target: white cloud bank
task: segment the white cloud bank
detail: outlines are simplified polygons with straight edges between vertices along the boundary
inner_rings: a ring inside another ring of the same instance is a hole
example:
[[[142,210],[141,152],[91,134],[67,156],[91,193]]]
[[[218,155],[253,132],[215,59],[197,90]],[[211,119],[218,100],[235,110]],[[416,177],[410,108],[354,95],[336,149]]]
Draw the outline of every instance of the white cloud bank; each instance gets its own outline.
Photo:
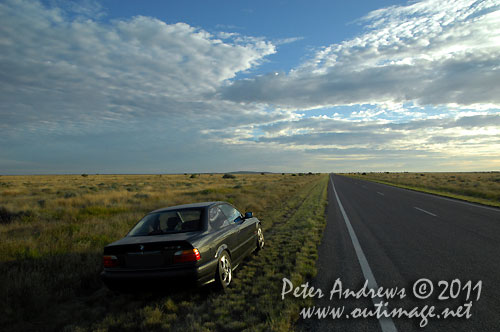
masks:
[[[286,74],[273,74],[237,81],[221,90],[223,97],[235,101],[268,103],[277,107],[293,109],[306,109],[340,105],[394,102],[398,103],[411,102],[422,105],[456,104],[460,105],[489,104],[500,105],[500,9],[498,1],[429,1],[416,2],[407,6],[395,6],[372,12],[361,20],[368,25],[366,32],[356,38],[322,48],[311,60]]]
[[[261,127],[258,143],[311,153],[317,161],[365,161],[365,167],[386,165],[391,169],[427,164],[427,169],[449,167],[451,163],[443,163],[440,158],[457,160],[457,167],[484,169],[499,168],[500,158],[500,3],[496,1],[422,1],[403,6],[394,6],[372,12],[360,20],[366,27],[366,31],[356,38],[322,48],[314,57],[288,73],[275,73],[233,82],[218,91],[225,99],[247,103],[266,103],[279,109],[300,110],[322,109],[343,106],[352,109],[351,115],[305,117],[291,122],[285,121]],[[438,114],[427,113],[428,109],[439,110]],[[363,110],[365,104],[371,105],[371,109]]]
[[[177,114],[189,117],[231,108],[227,102],[214,101],[212,97],[215,90],[226,80],[259,64],[264,57],[275,52],[275,45],[255,38],[220,39],[201,29],[195,28],[183,23],[167,24],[157,19],[139,16],[124,20],[117,20],[106,23],[79,16],[72,18],[64,11],[58,8],[48,8],[36,1],[8,0],[0,4],[0,75],[0,113],[3,127],[24,123],[37,123],[47,127],[52,123],[66,121],[66,125],[92,123],[102,121],[129,121],[150,116],[166,116]]]
[[[169,24],[154,18],[141,16],[107,22],[101,20],[100,5],[74,7],[61,2],[65,9],[47,7],[36,1],[8,0],[0,3],[0,152],[0,170],[10,172],[48,172],[87,171],[91,168],[98,172],[221,171],[244,169],[287,171],[378,170],[494,169],[500,167],[500,13],[498,1],[424,1],[374,11],[361,19],[367,30],[356,38],[322,48],[309,60],[288,73],[264,75],[242,80],[236,79],[238,73],[249,72],[276,51],[275,45],[265,40],[234,33],[211,34],[183,23]],[[349,111],[331,116],[332,110],[326,110],[322,116],[309,117],[292,112],[344,105]]]

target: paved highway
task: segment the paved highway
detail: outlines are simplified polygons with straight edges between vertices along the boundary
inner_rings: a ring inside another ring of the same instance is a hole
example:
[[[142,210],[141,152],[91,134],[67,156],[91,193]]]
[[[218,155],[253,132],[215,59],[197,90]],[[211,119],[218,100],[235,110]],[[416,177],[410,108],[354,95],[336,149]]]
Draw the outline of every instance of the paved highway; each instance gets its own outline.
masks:
[[[317,262],[318,274],[311,284],[323,290],[325,296],[314,303],[316,308],[345,307],[343,318],[332,319],[331,315],[326,318],[299,319],[298,329],[306,331],[381,331],[385,332],[406,331],[500,331],[500,209],[490,208],[389,186],[331,174],[328,195],[327,224],[319,251],[319,258]],[[388,299],[383,297],[339,298],[330,299],[330,292],[338,278],[343,288],[359,291],[368,279],[368,286],[390,289],[405,289],[405,296]],[[375,310],[374,304],[382,299],[389,304],[385,313],[398,308],[410,310],[416,307],[419,317],[386,319],[352,317],[352,310],[363,308]],[[434,289],[429,296],[430,285],[421,289],[420,300],[414,294],[413,287],[417,281],[423,278],[432,282]],[[437,307],[424,327],[420,327],[425,305]],[[443,319],[446,307],[464,317]],[[450,299],[438,299],[439,294]]]

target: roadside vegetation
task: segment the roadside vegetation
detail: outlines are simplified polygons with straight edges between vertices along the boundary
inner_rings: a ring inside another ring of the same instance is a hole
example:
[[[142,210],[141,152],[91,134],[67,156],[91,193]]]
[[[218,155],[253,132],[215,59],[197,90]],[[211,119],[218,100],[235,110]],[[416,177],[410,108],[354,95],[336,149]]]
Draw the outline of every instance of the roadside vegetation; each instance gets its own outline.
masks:
[[[378,182],[393,185],[400,187],[439,195],[463,200],[487,205],[500,207],[500,172],[472,172],[468,173],[464,172],[446,173],[396,173],[384,172],[382,173],[354,173],[342,174],[349,176]]]
[[[325,222],[326,191],[328,180],[326,175],[293,176],[289,174],[240,174],[225,178],[220,174],[152,175],[96,175],[86,174],[51,176],[0,176],[0,330],[125,331],[142,330],[223,331],[288,331],[298,317],[298,309],[303,303],[289,299],[281,300],[282,277],[288,278],[298,285],[316,274],[317,249]],[[158,290],[132,294],[116,294],[106,289],[99,280],[102,250],[105,245],[122,237],[146,213],[157,208],[179,204],[213,200],[223,200],[232,203],[242,212],[251,211],[262,221],[266,244],[264,250],[245,260],[235,272],[232,286],[223,294],[209,288],[169,291]]]

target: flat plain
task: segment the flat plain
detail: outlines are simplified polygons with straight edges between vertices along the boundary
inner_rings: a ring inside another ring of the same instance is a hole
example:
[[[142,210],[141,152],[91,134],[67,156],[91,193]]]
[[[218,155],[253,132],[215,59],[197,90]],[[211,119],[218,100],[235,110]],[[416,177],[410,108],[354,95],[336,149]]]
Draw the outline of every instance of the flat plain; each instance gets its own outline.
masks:
[[[294,323],[298,307],[303,301],[281,301],[282,278],[287,277],[297,284],[316,275],[317,249],[325,223],[326,191],[329,176],[308,174],[238,174],[231,178],[223,178],[221,174],[147,175],[83,175],[26,176],[0,176],[0,330],[124,331],[143,330],[222,331],[263,330],[288,331]],[[215,200],[229,201],[242,212],[251,211],[262,221],[267,246],[260,253],[245,260],[235,272],[233,284],[225,293],[214,292],[210,287],[167,291],[160,290],[128,294],[116,294],[106,289],[99,279],[103,246],[124,236],[133,225],[146,213],[157,208],[179,204]]]

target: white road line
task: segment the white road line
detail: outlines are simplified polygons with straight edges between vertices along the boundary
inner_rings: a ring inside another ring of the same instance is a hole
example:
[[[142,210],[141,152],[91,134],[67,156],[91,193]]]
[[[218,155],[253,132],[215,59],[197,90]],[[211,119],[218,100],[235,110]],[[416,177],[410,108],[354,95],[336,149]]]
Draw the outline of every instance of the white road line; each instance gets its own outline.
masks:
[[[491,211],[500,212],[500,208],[492,207],[481,205],[478,202],[477,204],[456,199],[446,197],[435,194],[431,194],[414,190],[398,187],[394,185],[390,185],[382,183],[376,182],[370,182],[372,183],[395,189],[405,190],[413,193],[435,198],[445,200],[456,203],[467,205],[473,207],[479,208],[486,209]],[[368,180],[363,180],[366,181]]]
[[[380,192],[377,192],[379,195],[384,196],[384,193]]]
[[[341,212],[343,216],[345,222],[350,236],[365,279],[368,281],[368,288],[377,290],[379,288],[361,246],[348,217],[343,207],[335,188],[332,177],[330,175],[330,180]],[[379,323],[383,332],[398,332],[391,318],[389,317],[382,317],[379,319]],[[372,300],[374,305],[385,299],[381,298],[373,298]]]
[[[420,208],[416,207],[413,207],[416,209],[420,211],[435,217],[438,215],[432,213]]]

